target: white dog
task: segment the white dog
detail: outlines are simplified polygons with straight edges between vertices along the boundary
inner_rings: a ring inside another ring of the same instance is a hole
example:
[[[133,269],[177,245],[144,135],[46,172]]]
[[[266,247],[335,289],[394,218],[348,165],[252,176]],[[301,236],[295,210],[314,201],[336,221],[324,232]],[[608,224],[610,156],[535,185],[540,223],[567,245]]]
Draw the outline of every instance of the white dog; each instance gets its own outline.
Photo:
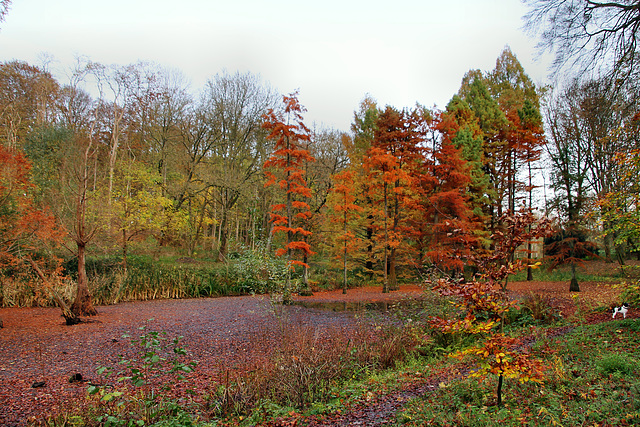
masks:
[[[621,313],[623,316],[623,318],[626,318],[626,316],[629,306],[627,303],[623,303],[622,306],[618,307],[616,307],[613,309],[613,313],[612,318],[615,318],[618,313]]]

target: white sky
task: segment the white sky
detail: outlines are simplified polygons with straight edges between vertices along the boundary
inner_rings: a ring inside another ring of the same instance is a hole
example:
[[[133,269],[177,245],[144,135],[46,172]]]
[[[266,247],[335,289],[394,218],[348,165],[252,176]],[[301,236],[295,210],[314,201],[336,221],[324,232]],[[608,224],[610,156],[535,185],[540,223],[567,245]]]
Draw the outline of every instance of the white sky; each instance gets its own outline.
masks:
[[[5,22],[0,24],[0,61],[17,59],[41,66],[43,54],[52,56],[58,62],[48,65],[59,80],[65,82],[64,71],[72,66],[75,57],[82,55],[100,63],[124,65],[144,60],[180,70],[192,83],[194,89],[199,90],[207,80],[223,70],[255,73],[285,95],[299,88],[301,103],[308,109],[304,123],[322,125],[348,131],[355,111],[365,95],[370,94],[380,106],[411,107],[416,103],[443,108],[459,87],[463,75],[470,69],[492,70],[503,47],[509,45],[535,83],[542,83],[546,80],[548,62],[534,62],[534,40],[530,40],[521,29],[525,7],[517,0],[397,0],[393,1],[359,0],[179,0],[14,0]]]

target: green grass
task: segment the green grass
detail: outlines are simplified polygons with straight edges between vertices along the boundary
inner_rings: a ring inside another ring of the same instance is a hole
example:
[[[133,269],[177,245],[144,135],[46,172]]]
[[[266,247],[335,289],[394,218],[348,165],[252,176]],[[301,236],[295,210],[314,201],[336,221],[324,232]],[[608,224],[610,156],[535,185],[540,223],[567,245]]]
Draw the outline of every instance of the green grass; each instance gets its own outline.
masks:
[[[533,269],[533,278],[537,281],[560,282],[567,282],[571,280],[572,276],[571,271],[569,266],[564,266],[551,270],[544,264],[538,268]],[[618,281],[624,277],[620,272],[617,264],[611,264],[612,268],[594,274],[584,271],[581,267],[577,267],[577,276],[579,281],[594,281],[605,282]],[[509,281],[525,281],[527,278],[527,271],[525,269],[510,277]]]
[[[542,384],[507,382],[505,392],[505,403],[501,408],[494,405],[495,381],[481,383],[473,379],[463,379],[450,383],[435,392],[413,401],[398,416],[398,425],[414,426],[429,425],[452,426],[505,426],[536,425],[621,425],[640,424],[640,321],[626,320],[578,327],[570,334],[540,341],[535,346],[534,352],[542,358],[548,367],[546,381]]]

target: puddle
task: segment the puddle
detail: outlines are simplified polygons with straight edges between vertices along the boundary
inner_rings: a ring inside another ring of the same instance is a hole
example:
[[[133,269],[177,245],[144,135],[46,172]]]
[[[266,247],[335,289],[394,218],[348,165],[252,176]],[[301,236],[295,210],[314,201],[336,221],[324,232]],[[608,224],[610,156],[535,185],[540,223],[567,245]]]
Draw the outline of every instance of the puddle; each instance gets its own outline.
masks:
[[[361,301],[353,302],[328,302],[306,301],[294,301],[291,305],[301,306],[307,308],[322,309],[336,312],[349,311],[369,311],[373,310],[384,311],[397,307],[398,303],[396,302],[365,302]]]

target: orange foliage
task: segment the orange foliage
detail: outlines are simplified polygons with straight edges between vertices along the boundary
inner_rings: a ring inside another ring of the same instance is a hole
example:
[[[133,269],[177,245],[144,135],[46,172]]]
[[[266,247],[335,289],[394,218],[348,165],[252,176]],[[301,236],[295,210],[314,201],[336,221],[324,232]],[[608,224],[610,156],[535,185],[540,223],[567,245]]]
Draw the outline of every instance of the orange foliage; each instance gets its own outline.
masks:
[[[294,235],[299,235],[303,238],[313,234],[295,222],[304,222],[312,216],[309,204],[300,199],[312,197],[311,191],[307,186],[305,178],[305,167],[307,163],[315,161],[303,144],[310,142],[309,130],[302,121],[302,113],[306,110],[299,104],[296,92],[288,96],[283,96],[284,111],[270,109],[264,117],[263,127],[269,131],[268,139],[275,142],[274,151],[264,164],[264,172],[267,179],[264,187],[276,185],[285,192],[286,202],[272,205],[270,215],[273,226],[273,233],[284,233],[286,237],[285,247],[277,250],[276,255],[281,256],[286,254],[290,257],[293,251],[299,251],[306,255],[310,255],[314,253],[305,241],[292,241]],[[307,265],[302,262],[292,261],[294,265]]]
[[[421,230],[421,239],[426,247],[425,256],[426,260],[439,268],[450,271],[461,271],[472,250],[476,245],[477,239],[474,232],[480,228],[473,215],[466,192],[471,181],[466,163],[460,156],[460,150],[456,149],[451,143],[444,142],[438,150],[433,153],[433,158],[425,162],[425,173],[421,176],[420,189],[422,196],[420,203],[423,221],[426,227]]]
[[[64,235],[63,231],[57,224],[54,217],[49,213],[47,209],[38,207],[31,196],[35,186],[30,181],[31,164],[19,150],[14,150],[0,145],[0,268],[8,266],[23,268],[30,265],[30,259],[36,251],[50,244],[56,245],[60,243]],[[57,270],[57,265],[52,268]]]
[[[378,242],[384,253],[382,266],[384,279],[383,292],[397,288],[396,265],[400,262],[406,263],[411,261],[408,254],[412,252],[412,247],[408,244],[415,231],[412,209],[417,205],[410,202],[416,196],[415,185],[424,159],[424,118],[416,111],[399,111],[388,106],[377,118],[373,141],[364,158],[363,167],[367,178],[366,189],[366,197],[372,202],[369,226],[374,233],[373,240]]]

